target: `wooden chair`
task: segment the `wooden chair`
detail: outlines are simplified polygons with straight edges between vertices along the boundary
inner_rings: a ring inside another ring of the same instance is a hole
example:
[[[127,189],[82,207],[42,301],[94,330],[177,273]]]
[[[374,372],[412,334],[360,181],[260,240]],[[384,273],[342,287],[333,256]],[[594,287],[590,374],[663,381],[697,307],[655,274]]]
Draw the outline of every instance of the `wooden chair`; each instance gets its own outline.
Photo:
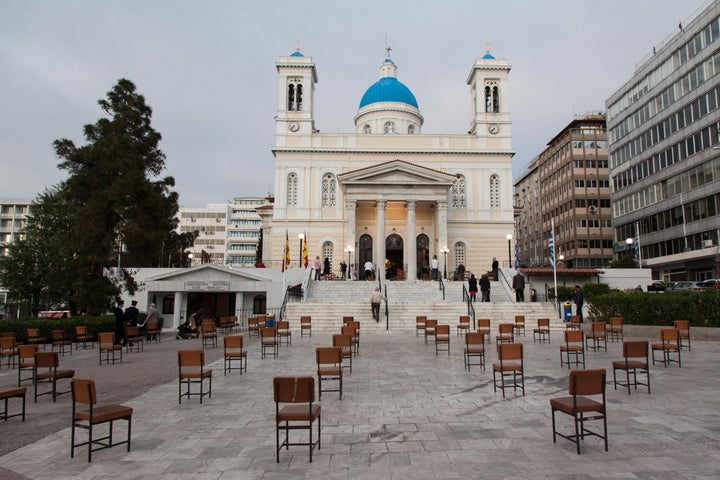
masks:
[[[598,351],[602,346],[605,352],[607,351],[606,324],[605,322],[591,322],[591,330],[587,333],[585,337],[586,347],[590,348],[594,351]],[[588,345],[592,339],[592,345],[588,346]]]
[[[260,320],[256,317],[249,317],[248,320],[248,332],[249,336],[257,335],[259,339],[260,332],[259,321]]]
[[[45,350],[47,341],[46,337],[40,337],[40,328],[27,328],[27,339],[26,343],[30,345],[36,345],[38,348],[38,350]]]
[[[566,323],[566,329],[573,329],[577,330],[581,329],[581,324],[579,315],[571,315],[570,320],[570,321]]]
[[[144,337],[141,333],[140,327],[135,327],[129,326],[125,328],[126,352],[136,351],[140,352],[144,350]]]
[[[276,462],[279,463],[280,451],[284,446],[287,450],[291,446],[309,446],[309,462],[312,463],[312,454],[315,447],[321,448],[321,406],[315,403],[314,377],[274,377],[273,382],[273,388],[276,411],[275,419],[276,427]],[[289,430],[308,430],[309,442],[289,442]],[[313,441],[312,425],[317,419],[317,440]],[[285,440],[280,444],[280,431],[285,431]]]
[[[478,325],[477,332],[485,334],[483,335],[489,344],[491,341],[490,334],[491,324],[491,320],[486,318],[481,318],[483,319],[478,319]]]
[[[339,392],[339,399],[342,400],[343,377],[342,355],[342,351],[341,347],[317,347],[316,350],[317,375],[318,379],[318,391],[320,401],[323,392]],[[323,389],[323,378],[327,381],[337,381],[337,389]]]
[[[57,386],[58,381],[64,379],[72,379],[74,376],[74,370],[58,370],[59,364],[59,356],[58,352],[35,352],[33,377],[34,379],[34,402],[37,403],[37,397],[44,395],[52,395],[53,402],[56,402],[56,397],[71,392],[71,390],[62,391],[58,391]],[[52,383],[52,389],[46,392],[38,393],[40,383]]]
[[[205,349],[208,345],[212,347],[217,347],[218,343],[218,336],[215,321],[211,319],[203,320],[201,324],[200,333],[202,341],[202,347]]]
[[[664,328],[660,330],[661,343],[655,343],[651,344],[653,365],[655,365],[656,360],[655,355],[656,350],[662,352],[662,360],[665,368],[671,363],[678,363],[678,367],[681,367],[681,347],[679,330],[675,328]],[[673,354],[677,358],[673,360]]]
[[[538,343],[550,343],[550,322],[549,318],[537,318],[537,327],[533,331],[533,342],[538,341]]]
[[[284,338],[286,346],[291,346],[291,337],[292,333],[290,329],[290,321],[278,321],[276,325],[277,326],[278,344],[281,346]]]
[[[352,336],[348,335],[337,334],[332,337],[334,347],[340,347],[342,352],[342,356],[343,360],[348,360],[347,363],[343,362],[343,368],[348,368],[352,374],[352,359],[353,355],[352,346]]]
[[[559,347],[560,351],[561,367],[567,363],[569,370],[571,364],[578,366],[582,363],[582,367],[585,368],[585,349],[584,334],[582,330],[575,330],[564,330],[564,344]]]
[[[231,315],[233,316],[223,316],[219,317],[219,322],[218,326],[223,334],[232,334],[236,330],[238,322],[237,321],[237,316]]]
[[[212,370],[205,367],[204,350],[178,350],[179,380],[178,388],[179,398],[179,404],[181,404],[182,398],[187,396],[189,400],[192,395],[199,396],[201,405],[204,396],[212,397],[211,393],[212,389]],[[191,384],[199,384],[199,392],[191,392]],[[208,381],[208,387],[206,392],[204,389],[204,385],[206,378]],[[184,384],[186,388],[185,393],[181,392]]]
[[[90,348],[94,348],[95,340],[95,336],[90,334],[87,326],[78,325],[74,327],[75,335],[75,339],[76,349],[80,348],[81,343],[83,349],[88,349],[88,343],[90,344]]]
[[[450,355],[450,325],[436,325],[435,339],[436,355],[441,351],[447,351],[448,355]]]
[[[607,334],[610,340],[614,342],[619,341],[623,341],[623,317],[609,317],[609,323],[607,326]]]
[[[359,353],[360,337],[360,322],[356,321],[350,321],[341,328],[341,333],[344,334],[351,335],[354,355],[357,357]]]
[[[66,339],[65,332],[59,329],[57,330],[51,330],[51,348],[53,352],[57,350],[60,356],[64,356],[65,352],[65,347],[69,347],[69,352],[72,356],[72,349],[73,341]]]
[[[4,409],[0,418],[1,419],[6,421],[10,418],[18,416],[22,416],[22,421],[25,422],[26,398],[26,387],[19,387],[17,388],[4,388],[0,389],[0,400],[2,400],[4,404]],[[10,415],[8,403],[11,398],[22,398],[22,408],[21,413],[18,413]]]
[[[628,394],[631,394],[631,385],[637,390],[637,385],[642,385],[648,387],[648,393],[650,393],[649,366],[649,348],[648,341],[629,341],[623,343],[623,361],[612,361],[613,370],[614,390],[619,385],[627,387]],[[616,375],[617,370],[624,370],[626,377],[626,383],[618,382]],[[642,383],[637,380],[638,373],[646,375],[646,383]]]
[[[247,371],[247,352],[244,348],[244,337],[241,335],[229,335],[223,337],[224,349],[224,375],[226,375],[233,370],[239,370],[241,374]],[[238,363],[239,366],[233,366],[234,363]]]
[[[34,356],[38,349],[36,345],[18,345],[18,387],[22,387],[22,382],[29,382],[34,383]],[[23,372],[29,372],[30,376],[23,377]]]
[[[514,324],[508,323],[498,324],[498,334],[496,337],[496,345],[503,343],[514,343]]]
[[[470,322],[470,317],[466,315],[464,315],[459,317],[459,322],[457,326],[456,327],[456,332],[457,336],[462,336],[466,334],[469,330]]]
[[[119,353],[119,362],[122,363],[123,349],[121,344],[115,344],[114,332],[102,332],[98,334],[99,360],[99,364],[102,365],[104,355],[104,360],[106,364],[109,364],[112,359],[112,364],[114,364],[116,360],[116,353]]]
[[[480,332],[468,332],[465,336],[465,347],[464,351],[465,359],[465,368],[470,369],[471,365],[482,366],[484,372],[485,370],[485,362],[484,333]],[[480,359],[480,363],[472,363],[471,361],[472,357],[477,357]]]
[[[161,330],[159,327],[159,323],[155,321],[145,323],[145,339],[148,343],[152,342],[159,343],[161,335]]]
[[[342,321],[343,321],[343,325],[347,325],[349,321],[350,322],[353,322],[354,320],[354,316],[343,316]]]
[[[133,408],[121,405],[109,405],[97,406],[97,396],[94,380],[73,378],[71,382],[72,398],[71,454],[71,458],[74,458],[74,449],[88,445],[88,462],[91,462],[93,452],[119,445],[126,444],[128,453],[131,447],[131,427]],[[119,442],[113,442],[113,423],[119,420],[127,421],[127,439]],[[95,438],[94,431],[95,426],[105,423],[109,423],[109,430],[107,435],[100,438]],[[78,428],[88,430],[88,439],[84,442],[76,442],[76,432]],[[80,409],[78,405],[84,405],[88,408]]]
[[[553,442],[556,443],[556,436],[560,436],[576,444],[577,454],[580,455],[580,441],[587,436],[596,436],[604,440],[606,452],[608,448],[605,389],[606,377],[606,369],[597,369],[593,370],[571,370],[569,380],[569,392],[571,396],[555,398],[550,400],[552,416]],[[574,434],[562,434],[557,432],[555,416],[556,410],[571,416],[574,420]],[[585,421],[603,420],[603,434],[585,428]]]
[[[271,351],[273,355],[273,358],[277,358],[278,354],[278,350],[277,329],[274,327],[264,327],[260,330],[261,350],[261,358],[265,358],[267,351]]]
[[[425,323],[425,342],[427,345],[428,341],[428,337],[435,337],[437,324],[438,321],[433,319],[428,319]]]
[[[306,331],[309,337],[312,333],[311,316],[300,316],[301,337],[305,336]]]
[[[674,320],[674,327],[678,330],[679,334],[680,344],[680,348],[687,348],[689,352],[691,350],[690,333],[690,320]],[[685,345],[685,340],[687,341],[687,345]]]
[[[14,336],[5,336],[0,338],[0,368],[2,368],[3,360],[5,360],[5,365],[9,368],[15,368],[18,352],[16,342]]]
[[[514,321],[514,332],[515,336],[521,336],[519,335],[525,336],[525,316],[523,315],[516,315]]]
[[[519,387],[524,397],[524,374],[523,343],[501,343],[497,345],[498,353],[498,361],[493,363],[493,376],[494,392],[499,388],[502,390],[503,396],[505,399],[505,389],[512,387],[515,392]],[[496,377],[496,373],[500,373],[500,383],[499,386]],[[512,383],[506,383],[506,378],[512,377]]]
[[[416,337],[420,335],[421,330],[424,336],[425,333],[425,328],[427,317],[425,316],[416,316]]]

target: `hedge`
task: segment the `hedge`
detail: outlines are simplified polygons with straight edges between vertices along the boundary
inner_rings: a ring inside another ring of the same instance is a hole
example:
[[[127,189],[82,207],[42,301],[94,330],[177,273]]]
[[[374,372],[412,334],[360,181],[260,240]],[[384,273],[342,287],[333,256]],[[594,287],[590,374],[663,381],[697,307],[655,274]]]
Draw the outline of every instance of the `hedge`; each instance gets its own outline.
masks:
[[[26,343],[28,328],[40,328],[40,336],[50,341],[52,330],[63,330],[67,339],[74,339],[75,335],[74,327],[81,325],[88,327],[88,334],[93,335],[97,338],[97,334],[101,332],[114,332],[114,316],[110,315],[96,316],[86,316],[67,318],[39,318],[17,319],[6,319],[0,320],[0,332],[14,332],[18,344]]]
[[[707,327],[720,327],[720,291],[707,291],[705,292],[683,292],[647,293],[643,292],[625,293],[615,293],[594,296],[588,301],[589,315],[592,320],[609,322],[609,318],[613,316],[622,316],[624,324],[644,325],[672,326],[674,320],[690,320],[692,326]]]

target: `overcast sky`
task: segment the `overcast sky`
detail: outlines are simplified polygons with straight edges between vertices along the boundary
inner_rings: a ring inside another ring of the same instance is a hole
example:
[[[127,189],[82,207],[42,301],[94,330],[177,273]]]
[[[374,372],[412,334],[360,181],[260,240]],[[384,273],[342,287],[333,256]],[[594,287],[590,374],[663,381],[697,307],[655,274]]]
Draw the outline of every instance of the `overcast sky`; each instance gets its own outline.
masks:
[[[182,207],[226,202],[237,196],[263,196],[273,190],[274,121],[277,104],[277,59],[294,51],[299,40],[301,51],[315,61],[319,77],[315,100],[315,125],[324,133],[354,132],[353,118],[364,91],[379,78],[386,37],[398,68],[398,79],[413,91],[425,120],[422,133],[464,134],[471,121],[470,92],[466,80],[474,61],[489,49],[496,58],[506,58],[510,64],[510,101],[516,178],[554,135],[580,113],[603,111],[606,98],[629,79],[638,63],[708,1],[704,0],[638,0],[414,1],[268,0],[264,1],[134,0],[0,0],[0,198],[31,198],[65,178],[51,144],[55,139],[66,138],[83,145],[82,127],[103,116],[97,104],[120,78],[130,78],[153,111],[153,127],[162,134],[161,148],[167,156],[165,175],[174,176]]]

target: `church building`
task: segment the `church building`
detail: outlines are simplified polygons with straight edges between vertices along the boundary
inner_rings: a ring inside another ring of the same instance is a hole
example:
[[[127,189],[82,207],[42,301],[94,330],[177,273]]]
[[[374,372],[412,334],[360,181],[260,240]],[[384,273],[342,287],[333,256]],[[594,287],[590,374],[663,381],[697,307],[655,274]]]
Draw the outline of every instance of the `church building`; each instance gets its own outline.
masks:
[[[514,234],[511,129],[508,74],[511,68],[507,61],[486,54],[472,65],[467,79],[472,115],[468,131],[460,134],[423,134],[424,118],[414,93],[398,79],[398,67],[388,54],[380,67],[380,78],[363,93],[354,117],[355,131],[347,133],[320,133],[314,117],[315,86],[319,78],[312,58],[297,51],[276,61],[278,76],[278,99],[275,147],[275,200],[273,208],[258,211],[263,219],[263,259],[267,266],[280,266],[288,244],[290,248],[291,268],[300,265],[300,238],[306,237],[309,267],[316,256],[330,259],[333,273],[338,274],[341,260],[356,265],[362,279],[362,266],[369,259],[384,278],[412,280],[428,277],[432,258],[438,257],[441,274],[445,269],[449,278],[460,264],[476,275],[489,271],[494,256],[507,266],[507,234]]]

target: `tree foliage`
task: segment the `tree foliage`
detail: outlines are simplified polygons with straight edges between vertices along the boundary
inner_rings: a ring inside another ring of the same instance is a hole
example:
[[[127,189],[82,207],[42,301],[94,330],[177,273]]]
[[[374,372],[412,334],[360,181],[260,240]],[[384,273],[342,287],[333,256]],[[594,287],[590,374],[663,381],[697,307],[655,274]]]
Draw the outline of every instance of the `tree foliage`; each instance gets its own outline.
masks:
[[[611,261],[607,264],[606,268],[638,268],[638,261],[634,258],[632,254],[624,254],[616,260]]]
[[[86,310],[92,314],[104,311],[123,285],[131,294],[138,288],[128,268],[170,265],[172,258],[164,253],[177,251],[177,261],[172,263],[181,266],[184,248],[191,246],[197,235],[193,233],[177,234],[178,193],[170,190],[175,184],[171,176],[160,177],[165,167],[165,156],[159,147],[161,135],[151,127],[152,111],[131,81],[122,78],[98,103],[105,115],[96,122],[84,127],[85,145],[77,146],[69,138],[54,141],[55,152],[61,160],[57,166],[70,174],[66,180],[40,197],[32,208],[25,241],[10,249],[11,260],[24,268],[25,274],[37,280],[33,293],[27,290],[36,305],[60,297],[75,306],[74,310]],[[123,275],[106,276],[107,268],[117,267],[120,261]],[[3,268],[5,277],[9,268]]]

